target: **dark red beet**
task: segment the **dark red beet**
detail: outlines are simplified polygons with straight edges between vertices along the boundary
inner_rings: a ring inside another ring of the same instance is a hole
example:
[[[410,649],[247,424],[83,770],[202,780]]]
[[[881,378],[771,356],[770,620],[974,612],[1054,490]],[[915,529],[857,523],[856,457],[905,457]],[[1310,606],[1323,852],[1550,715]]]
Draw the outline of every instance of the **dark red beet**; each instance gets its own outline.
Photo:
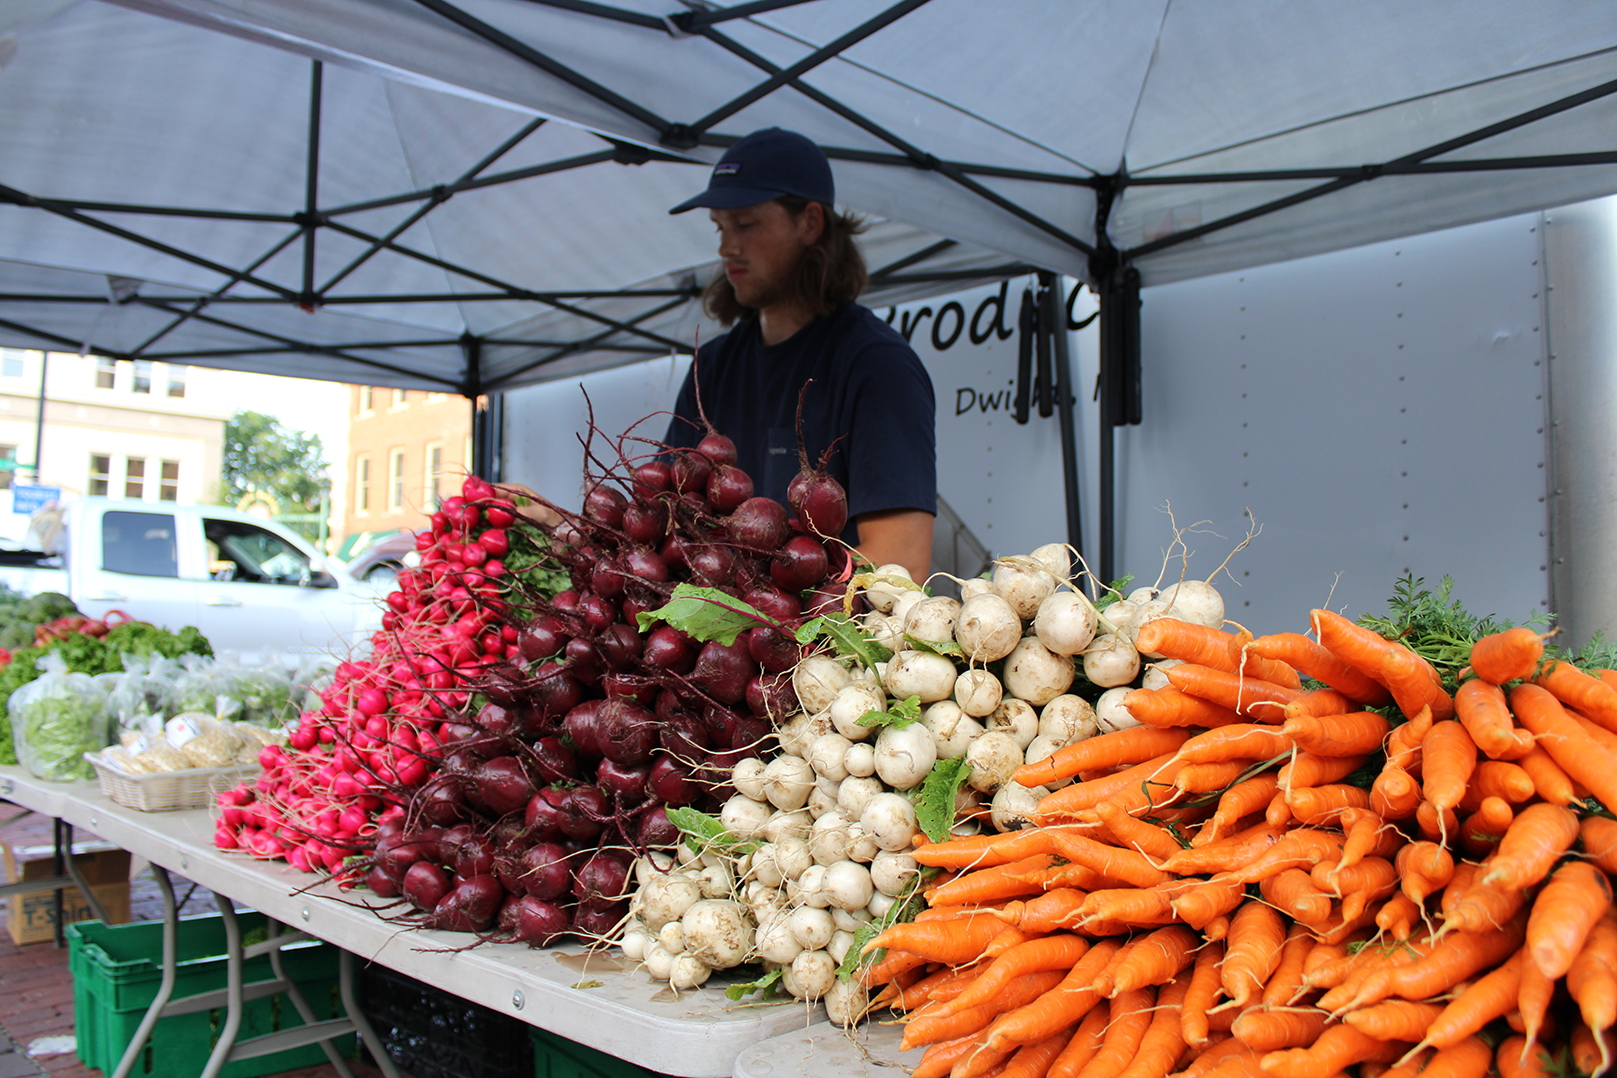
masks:
[[[638,825],[636,838],[641,846],[649,847],[668,846],[678,841],[680,833],[667,815],[666,809],[659,806],[641,815]]]
[[[568,638],[563,622],[551,615],[542,615],[523,629],[518,636],[518,645],[524,662],[531,664],[558,655]]]
[[[581,939],[590,942],[598,942],[611,936],[617,929],[628,909],[628,902],[617,902],[604,905],[581,904],[574,909],[571,933]]]
[[[788,485],[788,504],[805,530],[826,538],[838,537],[847,524],[848,512],[846,492],[837,480],[822,472],[805,467]]]
[[[457,848],[457,854],[453,866],[457,876],[464,880],[480,875],[487,875],[493,871],[495,857],[493,841],[487,836],[474,835],[462,841]]]
[[[678,760],[688,761],[700,759],[711,740],[706,726],[699,718],[682,708],[666,719],[660,717],[659,742],[662,749]]]
[[[643,500],[632,503],[625,509],[622,528],[633,542],[651,545],[660,544],[668,533],[668,512],[664,502],[653,500]]]
[[[653,764],[644,780],[644,788],[647,795],[665,805],[677,807],[691,804],[701,793],[700,789],[690,781],[689,772],[666,756],[660,758]]]
[[[586,628],[593,633],[598,633],[619,620],[619,613],[615,604],[598,592],[592,591],[583,596],[580,606]],[[621,585],[621,577],[613,575],[611,580]]]
[[[521,856],[519,877],[526,894],[540,900],[549,901],[559,898],[570,890],[572,885],[572,873],[566,849],[557,844],[547,842],[534,845]]]
[[[745,699],[747,683],[757,669],[742,643],[727,645],[711,640],[703,646],[689,680],[702,688],[715,699],[727,704],[737,703]]]
[[[603,676],[601,684],[604,693],[608,698],[617,697],[627,698],[645,707],[652,707],[659,692],[659,685],[657,681],[643,675],[631,673],[614,673]]]
[[[684,633],[670,626],[664,625],[652,631],[646,639],[642,655],[643,659],[648,666],[681,675],[688,673],[694,666],[698,651],[693,639]]]
[[[780,673],[793,669],[801,659],[801,649],[793,637],[767,626],[758,626],[745,632],[749,657],[766,671],[772,673]]]
[[[628,625],[621,622],[608,626],[597,639],[598,650],[610,669],[622,672],[638,664],[642,648],[642,640],[638,630]]]
[[[405,897],[420,909],[433,912],[451,890],[451,876],[441,868],[426,861],[419,861],[409,867],[403,878],[401,890]]]
[[[770,735],[771,727],[767,722],[752,716],[746,716],[735,723],[731,731],[730,749],[754,755],[761,753],[766,738]]]
[[[537,670],[529,695],[532,706],[541,719],[554,719],[563,716],[582,700],[584,693],[582,682],[566,667],[556,662],[547,662]]]
[[[708,500],[719,513],[731,513],[754,495],[754,484],[752,478],[743,470],[732,465],[726,464],[715,467],[710,477],[706,488]]]
[[[593,641],[580,637],[570,640],[564,648],[564,656],[567,668],[572,675],[584,686],[597,685],[605,671],[605,665]]]
[[[531,799],[524,816],[528,838],[538,842],[550,841],[562,835],[561,824],[563,816],[563,807],[567,798],[566,790],[550,788],[542,790]]]
[[[727,547],[715,545],[706,545],[693,550],[686,549],[686,562],[694,578],[699,582],[708,586],[717,587],[733,583],[735,579],[737,561],[733,552]]]
[[[738,457],[737,448],[732,439],[715,431],[706,435],[696,446],[696,452],[707,458],[715,469],[723,466],[734,465]]]
[[[638,549],[630,551],[623,559],[623,569],[631,579],[656,583],[666,582],[669,578],[668,565],[661,556],[649,550]]]
[[[457,777],[449,775],[439,775],[431,779],[416,792],[415,801],[423,818],[434,824],[445,826],[455,823],[467,817],[471,813]]]
[[[635,468],[633,475],[633,488],[635,496],[644,500],[650,500],[657,494],[672,489],[672,472],[669,464],[661,460],[652,460]]]
[[[582,864],[574,875],[573,894],[581,903],[599,906],[625,901],[632,889],[629,884],[629,865],[624,859],[609,851],[599,851]]]
[[[627,498],[619,491],[603,484],[599,484],[589,491],[584,500],[583,510],[586,517],[612,529],[621,528],[628,503]]]
[[[621,598],[627,591],[628,575],[623,565],[614,557],[605,557],[596,562],[592,570],[589,587],[600,597],[614,601]],[[584,609],[586,624],[598,630],[599,626],[591,624],[592,614],[587,604]],[[616,618],[615,606],[612,610],[612,618]]]
[[[675,491],[681,494],[701,493],[705,491],[713,467],[708,459],[698,454],[686,452],[676,456],[672,465],[672,484]]]
[[[569,711],[564,720],[564,728],[578,751],[588,756],[597,757],[602,755],[599,738],[602,724],[598,710],[605,704],[603,700],[586,700]]]
[[[817,586],[825,579],[828,568],[828,557],[820,540],[808,535],[798,535],[787,540],[775,554],[770,565],[771,577],[779,587],[788,592],[800,592]]]
[[[746,603],[765,615],[783,623],[794,622],[802,614],[802,602],[797,596],[782,590],[771,581],[760,585],[744,593],[743,599]]]
[[[596,779],[599,786],[624,804],[634,804],[646,799],[646,784],[652,770],[650,762],[633,765],[622,765],[609,758],[603,758],[597,768]]]
[[[559,593],[552,598],[551,603],[552,608],[562,614],[576,614],[579,610],[581,599],[580,593],[570,589]]]
[[[732,539],[740,546],[767,553],[779,549],[790,534],[787,510],[777,502],[765,497],[753,497],[743,502],[727,519],[726,528]]]
[[[532,758],[540,780],[546,784],[576,778],[576,762],[573,752],[560,737],[542,737],[532,745]]]
[[[748,685],[746,697],[749,708],[755,716],[779,723],[797,709],[798,703],[790,675],[783,673],[767,673],[753,677]]]
[[[628,698],[616,697],[604,702],[600,707],[598,741],[602,755],[624,765],[635,765],[649,760],[658,740],[656,714]]]
[[[429,922],[430,926],[452,931],[481,931],[492,923],[505,897],[505,892],[493,875],[480,875],[464,879],[438,903]]]
[[[568,913],[562,906],[554,902],[540,900],[531,895],[522,897],[516,904],[516,923],[514,933],[517,942],[525,942],[534,947],[548,946],[570,930],[572,926]]]
[[[594,839],[600,834],[612,814],[608,798],[594,786],[578,786],[569,791],[561,807],[560,828],[565,835],[571,838],[582,840]]]

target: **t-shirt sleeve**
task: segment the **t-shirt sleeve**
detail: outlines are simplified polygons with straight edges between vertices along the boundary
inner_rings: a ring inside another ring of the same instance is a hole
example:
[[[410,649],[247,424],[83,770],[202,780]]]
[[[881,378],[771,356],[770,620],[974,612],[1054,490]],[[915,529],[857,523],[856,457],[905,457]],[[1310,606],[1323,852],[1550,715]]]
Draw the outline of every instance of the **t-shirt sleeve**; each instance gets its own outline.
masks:
[[[860,351],[853,365],[851,387],[855,395],[848,441],[849,485],[848,495],[850,519],[864,513],[910,509],[936,513],[936,413],[934,391],[928,372],[910,347],[901,340],[875,340]]]

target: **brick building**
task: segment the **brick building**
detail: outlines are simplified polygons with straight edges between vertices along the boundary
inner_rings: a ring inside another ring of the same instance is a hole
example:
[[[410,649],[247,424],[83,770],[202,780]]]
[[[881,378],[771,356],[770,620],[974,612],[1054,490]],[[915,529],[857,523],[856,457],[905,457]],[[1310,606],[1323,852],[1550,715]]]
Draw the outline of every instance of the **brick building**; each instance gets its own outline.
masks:
[[[362,532],[374,533],[422,527],[441,499],[458,490],[471,454],[472,407],[461,395],[365,386],[349,386],[351,406],[348,432],[347,489],[343,528],[350,536]]]

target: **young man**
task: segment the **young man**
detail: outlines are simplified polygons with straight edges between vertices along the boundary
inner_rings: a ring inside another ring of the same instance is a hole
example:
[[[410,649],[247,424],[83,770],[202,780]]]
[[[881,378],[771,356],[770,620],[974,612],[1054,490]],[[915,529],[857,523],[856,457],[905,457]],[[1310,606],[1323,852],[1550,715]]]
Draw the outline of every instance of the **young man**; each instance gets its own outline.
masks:
[[[928,574],[936,500],[935,409],[931,380],[913,351],[896,331],[854,300],[866,283],[866,267],[854,239],[863,222],[836,212],[830,163],[819,148],[801,134],[770,127],[736,141],[714,168],[707,189],[669,212],[706,208],[717,229],[722,267],[703,296],[706,311],[731,331],[703,344],[679,394],[666,442],[673,447],[693,447],[706,433],[700,414],[738,446],[738,465],[753,478],[756,493],[785,502],[787,485],[799,469],[797,415],[802,398],[802,439],[811,464],[830,453],[825,466],[848,493],[850,523],[842,538],[873,564],[902,563],[918,582]]]

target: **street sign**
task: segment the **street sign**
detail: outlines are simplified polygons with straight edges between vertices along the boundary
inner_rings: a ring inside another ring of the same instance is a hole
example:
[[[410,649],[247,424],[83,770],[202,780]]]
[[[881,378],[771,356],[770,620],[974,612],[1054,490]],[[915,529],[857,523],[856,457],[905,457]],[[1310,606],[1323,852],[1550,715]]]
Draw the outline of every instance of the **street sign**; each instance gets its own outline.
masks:
[[[60,499],[62,492],[60,487],[18,484],[12,486],[13,502],[13,513],[23,515],[31,515],[48,504]]]

